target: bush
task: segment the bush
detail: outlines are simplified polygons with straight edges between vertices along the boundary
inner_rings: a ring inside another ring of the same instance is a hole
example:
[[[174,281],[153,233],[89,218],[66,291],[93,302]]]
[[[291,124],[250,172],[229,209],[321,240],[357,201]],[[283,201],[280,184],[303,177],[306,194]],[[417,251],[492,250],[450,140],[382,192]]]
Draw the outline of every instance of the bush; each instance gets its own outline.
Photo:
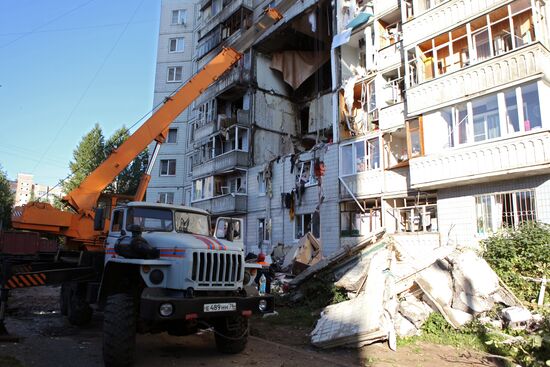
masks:
[[[550,277],[550,226],[546,224],[529,222],[522,225],[518,230],[506,229],[490,237],[482,242],[484,249],[483,257],[488,262],[505,284],[507,284],[520,299],[529,302],[536,302],[541,284],[523,279],[522,276],[535,278]],[[550,295],[547,291],[544,302],[550,302]]]

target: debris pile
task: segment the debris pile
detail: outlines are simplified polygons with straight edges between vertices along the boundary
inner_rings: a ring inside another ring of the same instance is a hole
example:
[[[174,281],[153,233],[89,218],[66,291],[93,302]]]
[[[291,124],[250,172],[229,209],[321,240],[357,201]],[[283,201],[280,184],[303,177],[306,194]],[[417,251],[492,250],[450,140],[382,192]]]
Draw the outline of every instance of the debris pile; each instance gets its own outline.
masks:
[[[440,246],[437,236],[430,242],[419,241],[417,246],[410,246],[410,236],[386,235],[383,229],[351,247],[346,247],[326,258],[321,259],[320,248],[312,235],[304,237],[298,246],[286,255],[285,264],[294,271],[299,262],[297,276],[286,282],[295,294],[294,298],[299,298],[300,286],[312,278],[332,279],[335,286],[346,289],[349,300],[328,306],[323,310],[311,336],[311,344],[321,348],[328,348],[338,346],[349,346],[358,347],[378,341],[388,341],[390,348],[395,349],[397,335],[401,337],[419,335],[421,327],[432,311],[440,312],[453,328],[458,328],[470,321],[475,316],[491,310],[496,303],[514,307],[508,312],[511,325],[524,323],[529,317],[520,302],[502,282],[488,264],[471,249],[462,249],[452,246]]]

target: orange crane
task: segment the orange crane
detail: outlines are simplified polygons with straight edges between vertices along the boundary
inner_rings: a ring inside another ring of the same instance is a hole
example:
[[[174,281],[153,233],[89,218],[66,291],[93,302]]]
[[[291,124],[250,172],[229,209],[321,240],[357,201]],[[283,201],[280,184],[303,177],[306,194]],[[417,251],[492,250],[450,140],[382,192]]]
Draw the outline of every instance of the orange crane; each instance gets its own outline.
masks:
[[[160,146],[165,140],[169,126],[174,119],[181,113],[212,83],[218,79],[240,59],[244,51],[252,46],[252,44],[274,24],[284,18],[282,14],[294,4],[296,0],[283,0],[274,8],[268,7],[257,23],[243,34],[231,48],[225,48],[176,92],[173,96],[169,97],[159,109],[101,164],[76,188],[67,194],[63,200],[73,211],[62,211],[47,203],[32,202],[22,207],[15,208],[12,217],[12,226],[17,229],[38,231],[39,232],[65,236],[68,246],[82,250],[95,251],[103,251],[103,243],[109,227],[109,215],[98,209],[102,206],[108,209],[115,207],[121,196],[102,196],[103,190],[126,168],[129,163],[153,141],[157,141],[147,171],[143,176],[133,201],[142,201],[149,181],[152,167]]]

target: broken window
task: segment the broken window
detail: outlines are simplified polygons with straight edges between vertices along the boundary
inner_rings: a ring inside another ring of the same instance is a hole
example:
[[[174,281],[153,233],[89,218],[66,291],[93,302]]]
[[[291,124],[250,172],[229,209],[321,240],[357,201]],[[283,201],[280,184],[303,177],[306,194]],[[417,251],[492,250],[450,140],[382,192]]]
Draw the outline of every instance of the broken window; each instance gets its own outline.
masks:
[[[222,175],[214,176],[214,187],[213,196],[218,196],[232,194],[246,194],[246,175],[238,173],[240,174]]]
[[[300,162],[298,165],[299,168],[297,172],[298,174],[296,177],[296,184],[299,185],[303,184],[307,187],[309,186],[313,186],[318,184],[318,180],[315,176],[314,167],[314,160],[309,160],[311,161]]]
[[[423,193],[413,197],[398,198],[388,200],[391,215],[395,221],[395,228],[397,232],[435,232],[438,230],[437,219],[437,202],[436,195],[431,193]]]
[[[381,168],[380,163],[380,145],[379,138],[376,138],[368,140],[363,140],[340,145],[340,156],[341,162],[340,175],[342,176],[354,174]]]
[[[222,129],[221,133],[213,137],[214,151],[214,157],[222,154],[230,152],[235,150],[248,152],[248,129],[236,126],[234,126],[228,129]]]
[[[214,176],[210,176],[204,178],[193,181],[192,201],[196,201],[213,197],[214,183]]]
[[[319,223],[313,220],[314,214],[304,214],[300,215],[295,215],[295,225],[294,238],[297,240],[301,239],[306,233],[311,232],[315,237],[319,238],[320,228]]]
[[[347,202],[341,204],[340,215],[340,225],[341,231],[340,235],[343,237],[347,237],[364,236],[376,231],[382,227],[382,220],[381,209],[379,200],[362,200],[361,203],[365,210],[363,211],[359,208],[355,202]]]
[[[511,192],[506,192],[483,195],[476,196],[477,229],[479,234],[487,234],[496,232],[498,229],[507,227],[512,228],[517,228],[521,224],[530,221],[537,221],[536,210],[535,189],[530,190]]]
[[[242,8],[236,12],[223,23],[221,30],[221,39],[224,40],[232,35],[238,31],[242,29],[248,29],[251,24],[251,12],[246,9]]]
[[[270,233],[267,220],[264,218],[259,218],[258,221],[258,242],[260,245],[266,242],[270,242]]]
[[[384,136],[384,145],[386,168],[396,168],[406,164],[409,158],[408,151],[406,132],[405,128],[401,128],[394,132],[389,133]]]

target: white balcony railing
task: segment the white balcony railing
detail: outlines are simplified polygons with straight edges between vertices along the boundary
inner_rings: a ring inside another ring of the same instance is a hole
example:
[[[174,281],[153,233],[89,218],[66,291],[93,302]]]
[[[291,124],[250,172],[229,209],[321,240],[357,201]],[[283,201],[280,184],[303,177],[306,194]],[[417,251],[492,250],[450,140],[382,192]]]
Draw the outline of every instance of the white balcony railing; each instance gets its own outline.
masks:
[[[435,34],[438,34],[448,29],[456,27],[457,25],[481,14],[489,10],[505,4],[510,0],[451,0],[443,3],[421,14],[417,15],[402,25],[403,33],[403,41],[406,46],[410,45]]]
[[[408,110],[408,114],[416,114],[437,108],[448,104],[470,95],[474,95],[536,75],[541,74],[550,69],[550,53],[538,42],[533,44],[453,72],[409,88],[406,92]]]
[[[393,44],[380,49],[378,52],[378,60],[377,62],[379,70],[385,70],[398,65],[402,64],[402,40]]]
[[[400,102],[388,107],[381,108],[379,111],[379,125],[381,130],[384,131],[391,130],[399,127],[403,127],[405,122],[404,103]]]
[[[441,153],[413,159],[410,163],[410,171],[411,187],[416,188],[434,188],[461,183],[471,183],[487,181],[496,177],[510,177],[514,174],[549,172],[550,162],[550,132],[546,130],[539,130],[525,135],[509,137],[496,141],[461,147],[453,148]]]
[[[374,3],[374,11],[377,17],[378,16],[379,16],[387,13],[393,10],[398,9],[399,5],[399,1],[397,0],[375,0]]]
[[[230,151],[232,152],[225,153],[215,157],[203,163],[193,167],[193,177],[200,177],[217,173],[230,170],[238,167],[243,168],[248,167],[248,152],[238,151]]]
[[[392,170],[376,170],[368,171],[349,176],[341,177],[340,192],[341,199],[349,199],[354,196],[357,198],[368,197],[385,193],[406,192],[408,185],[408,168],[404,167]]]
[[[209,211],[211,214],[218,215],[223,214],[245,212],[247,208],[247,196],[242,194],[228,194],[226,195],[219,196],[195,202],[192,203],[192,206]]]

